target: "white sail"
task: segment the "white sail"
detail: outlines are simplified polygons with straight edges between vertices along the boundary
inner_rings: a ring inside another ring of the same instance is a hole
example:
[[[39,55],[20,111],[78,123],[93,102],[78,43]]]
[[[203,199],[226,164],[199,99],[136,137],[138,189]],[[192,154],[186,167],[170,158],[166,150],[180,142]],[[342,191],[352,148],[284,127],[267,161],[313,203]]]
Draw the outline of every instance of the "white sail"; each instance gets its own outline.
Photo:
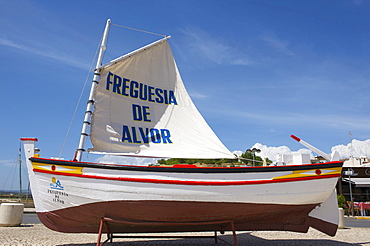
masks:
[[[92,121],[90,138],[93,145],[91,152],[130,156],[172,158],[234,158],[233,154],[224,146],[195,107],[184,86],[170,48],[166,38],[137,51],[122,57],[102,67],[100,79],[95,92],[95,107]]]

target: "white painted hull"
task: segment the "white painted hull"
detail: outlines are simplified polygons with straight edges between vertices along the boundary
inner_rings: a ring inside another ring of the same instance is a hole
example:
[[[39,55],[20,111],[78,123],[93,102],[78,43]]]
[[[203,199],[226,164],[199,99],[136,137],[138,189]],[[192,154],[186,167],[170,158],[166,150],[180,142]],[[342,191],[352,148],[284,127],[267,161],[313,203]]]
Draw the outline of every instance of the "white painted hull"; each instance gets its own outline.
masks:
[[[337,177],[307,180],[276,182],[269,183],[275,178],[290,175],[292,171],[261,173],[201,174],[192,175],[189,180],[189,173],[165,173],[155,174],[143,171],[134,171],[104,170],[88,168],[84,168],[82,176],[67,176],[63,173],[53,172],[55,173],[34,172],[37,184],[37,190],[41,193],[40,202],[37,206],[37,212],[46,212],[89,203],[108,201],[118,201],[123,199],[136,201],[146,200],[181,201],[212,202],[230,202],[297,205],[321,203],[327,199],[334,188],[337,181]],[[63,186],[62,190],[53,189],[51,185],[54,178]],[[187,184],[157,183],[161,181],[183,182]],[[220,185],[202,185],[202,183],[216,182]],[[130,181],[120,180],[122,177],[130,179]],[[238,184],[238,181],[246,181],[246,184]],[[235,183],[236,184],[224,185],[222,183]],[[137,179],[141,181],[131,181]],[[49,165],[50,171],[52,165]]]
[[[99,218],[107,214],[120,220],[139,221],[209,221],[230,219],[235,221],[237,230],[253,229],[305,231],[308,226],[307,222],[308,214],[318,205],[326,201],[333,192],[340,173],[341,163],[337,162],[316,165],[273,167],[237,168],[207,168],[145,167],[125,166],[62,161],[57,161],[49,159],[32,158],[29,164],[31,183],[37,212],[40,218],[49,228],[60,231],[77,232],[91,232],[95,230],[94,224],[98,225]],[[130,227],[119,227],[116,231],[152,231],[145,226],[135,230]],[[196,227],[181,227],[175,230],[202,230],[206,228]],[[268,224],[260,222],[266,220],[265,215],[274,220]],[[126,211],[133,211],[137,206],[142,209],[133,214]],[[168,212],[177,208],[181,208],[181,212]],[[77,220],[79,214],[85,215]],[[49,222],[56,219],[59,223]],[[169,227],[164,227],[163,230],[168,231]],[[85,217],[91,214],[91,218]]]

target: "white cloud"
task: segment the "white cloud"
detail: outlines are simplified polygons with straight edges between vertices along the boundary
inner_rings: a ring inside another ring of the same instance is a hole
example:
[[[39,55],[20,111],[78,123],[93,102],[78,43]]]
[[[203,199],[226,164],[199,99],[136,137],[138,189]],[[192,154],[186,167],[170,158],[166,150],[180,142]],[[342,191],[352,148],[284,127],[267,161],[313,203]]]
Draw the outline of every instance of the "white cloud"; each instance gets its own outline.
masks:
[[[89,67],[78,60],[76,60],[72,57],[68,57],[66,56],[61,52],[50,50],[52,49],[46,50],[44,46],[42,50],[32,47],[17,43],[11,40],[0,38],[0,45],[2,45],[16,49],[42,57],[44,57],[61,62],[67,65],[79,68],[87,69]]]
[[[261,152],[260,153],[256,153],[256,156],[260,156],[262,159],[267,158],[272,161],[275,162],[277,161],[277,158],[279,154],[292,154],[296,153],[309,154],[312,156],[312,151],[308,149],[300,149],[297,151],[291,151],[289,147],[285,146],[271,147],[264,145],[260,143],[257,143],[252,146],[252,148],[256,148],[261,150]],[[237,150],[232,152],[237,155],[240,156],[243,152],[244,151]]]
[[[267,45],[271,47],[275,50],[286,55],[292,56],[296,55],[289,49],[290,43],[290,42],[283,40],[277,37],[275,34],[270,33],[268,34],[264,34],[261,38]]]
[[[260,143],[257,143],[253,145],[252,148],[256,148],[261,150],[261,152],[260,153],[256,153],[257,156],[259,156],[264,159],[265,158],[267,158],[275,162],[277,159],[278,154],[291,154],[292,152],[287,146],[271,147],[269,147]],[[233,153],[238,155],[239,156],[245,152],[238,150],[234,151],[233,152]]]
[[[209,97],[205,94],[204,94],[197,92],[189,92],[189,93],[191,97],[192,98],[203,99]]]
[[[370,157],[370,139],[369,139],[362,141],[354,139],[353,139],[351,143],[349,143],[346,145],[339,145],[332,147],[331,151],[338,151],[341,157],[341,158],[358,157],[366,156],[364,157]]]
[[[355,139],[351,141],[353,142],[346,145],[338,145],[331,148],[331,151],[338,151],[342,159],[348,158],[352,156],[355,157],[370,157],[370,139],[362,141]],[[292,154],[297,153],[310,154],[312,158],[312,156],[317,154],[308,149],[304,148],[297,151],[291,151],[287,146],[271,147],[264,145],[260,143],[256,143],[251,147],[254,148],[261,149],[261,152],[255,154],[263,158],[268,158],[273,161],[276,161],[278,154]],[[332,153],[327,153],[330,154]]]
[[[263,158],[267,158],[273,161],[276,161],[279,154],[291,154],[292,152],[287,146],[271,147],[269,147],[260,143],[257,143],[253,145],[252,148],[256,148],[261,150],[261,152],[256,154],[257,155]]]
[[[259,123],[264,124],[271,122],[274,122],[275,125],[295,125],[304,126],[306,125],[311,126],[315,126],[315,128],[346,129],[352,129],[370,131],[369,116],[364,115],[357,117],[355,121],[350,117],[338,114],[320,114],[316,112],[312,113],[312,114],[304,112],[305,113],[292,113],[286,112],[282,115],[281,112],[271,111],[263,111],[259,110],[254,112],[236,108],[228,108],[223,110],[219,108],[213,108],[209,110],[216,110],[218,115],[225,115],[229,117],[237,117],[239,120],[244,119],[250,121],[255,121]],[[320,118],[320,121],[316,120]]]
[[[205,31],[192,29],[189,28],[181,31],[188,36],[190,40],[189,45],[194,54],[201,59],[205,58],[211,61],[220,65],[240,65],[247,66],[252,64],[253,62],[248,58],[247,54],[245,54],[240,50],[224,41],[219,38],[212,37],[207,33]]]
[[[345,145],[339,145],[332,147],[331,151],[338,151],[342,159],[343,158],[349,158],[350,156],[359,157],[365,156],[370,158],[370,139],[362,141],[353,139],[352,143]],[[311,158],[317,153],[313,153],[311,150],[304,148],[294,151],[290,150],[290,148],[286,146],[279,146],[277,147],[269,146],[259,143],[255,143],[251,148],[256,148],[261,150],[261,152],[255,154],[263,159],[267,158],[276,163],[278,154],[293,154],[295,153],[310,154]],[[101,163],[123,164],[126,165],[141,165],[146,166],[149,164],[156,164],[158,159],[154,158],[122,157],[124,156],[112,156],[106,155],[96,159],[95,161]],[[4,160],[0,161],[0,165],[13,165],[11,160]],[[238,156],[245,152],[240,150],[236,150],[232,152]]]
[[[0,160],[0,165],[3,166],[14,167],[16,164],[15,165],[16,161],[14,160]]]
[[[236,150],[232,152],[234,154],[239,157],[244,153],[244,152],[240,150]]]

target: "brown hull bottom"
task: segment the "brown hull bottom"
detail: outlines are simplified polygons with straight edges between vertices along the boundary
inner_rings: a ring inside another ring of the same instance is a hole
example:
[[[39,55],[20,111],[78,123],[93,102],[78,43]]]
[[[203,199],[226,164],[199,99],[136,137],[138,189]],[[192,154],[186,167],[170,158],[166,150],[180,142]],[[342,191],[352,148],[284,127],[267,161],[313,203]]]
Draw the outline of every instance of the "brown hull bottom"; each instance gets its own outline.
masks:
[[[337,229],[337,225],[322,221],[308,216],[310,212],[318,204],[299,205],[257,204],[233,203],[197,202],[154,201],[112,201],[106,202],[95,203],[48,212],[42,212],[37,214],[44,225],[53,230],[62,232],[73,233],[97,233],[99,229],[99,225],[101,217],[106,217],[117,220],[130,221],[135,223],[109,223],[111,232],[120,233],[145,232],[179,232],[202,231],[214,231],[231,230],[230,225],[223,225],[202,223],[201,222],[228,220],[233,220],[236,231],[259,230],[278,230],[285,231],[306,232],[310,226],[330,235],[334,236]],[[189,224],[184,223],[176,225],[173,224],[181,222],[193,222]],[[156,222],[156,224],[150,224],[150,222]]]

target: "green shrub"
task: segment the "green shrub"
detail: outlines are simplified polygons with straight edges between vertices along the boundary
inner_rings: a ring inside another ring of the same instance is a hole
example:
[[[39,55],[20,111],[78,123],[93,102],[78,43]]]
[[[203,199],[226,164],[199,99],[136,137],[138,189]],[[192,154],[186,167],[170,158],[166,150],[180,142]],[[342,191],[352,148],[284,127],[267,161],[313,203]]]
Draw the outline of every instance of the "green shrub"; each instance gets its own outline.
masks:
[[[346,201],[345,196],[344,198],[343,194],[339,194],[341,195],[337,195],[338,207],[340,208],[344,208]]]

